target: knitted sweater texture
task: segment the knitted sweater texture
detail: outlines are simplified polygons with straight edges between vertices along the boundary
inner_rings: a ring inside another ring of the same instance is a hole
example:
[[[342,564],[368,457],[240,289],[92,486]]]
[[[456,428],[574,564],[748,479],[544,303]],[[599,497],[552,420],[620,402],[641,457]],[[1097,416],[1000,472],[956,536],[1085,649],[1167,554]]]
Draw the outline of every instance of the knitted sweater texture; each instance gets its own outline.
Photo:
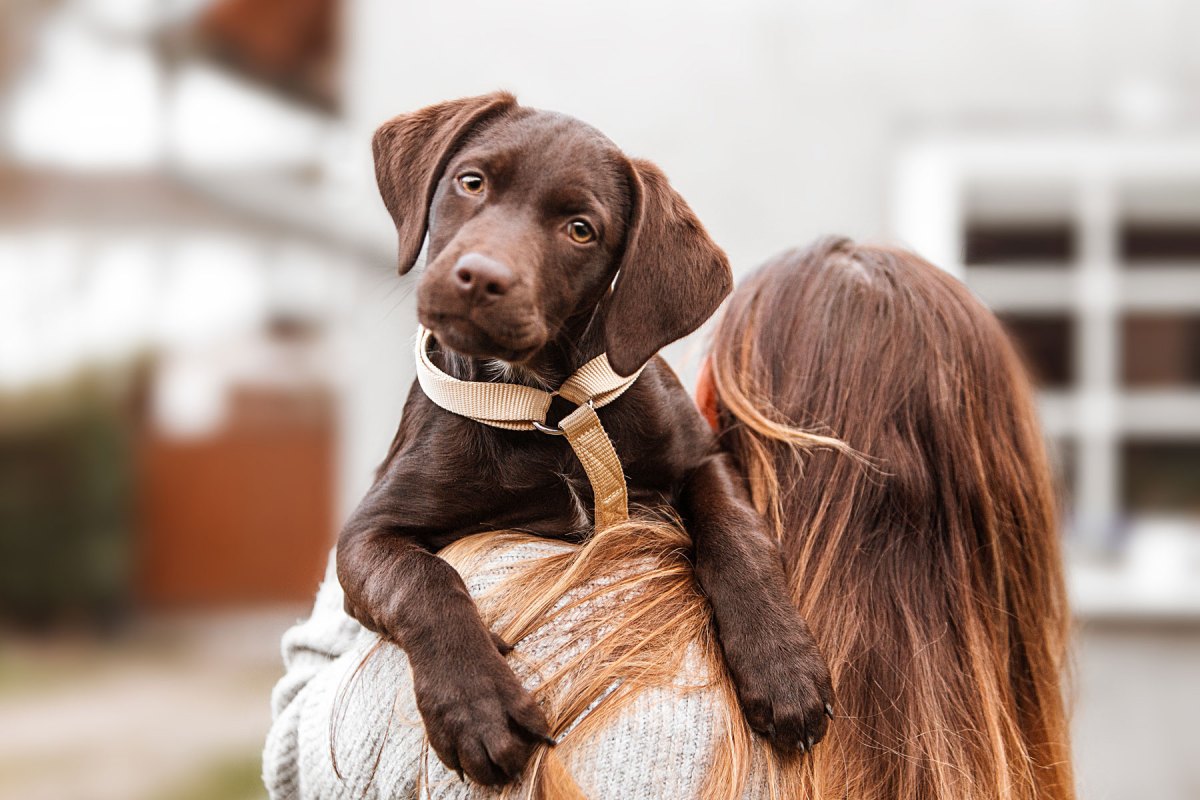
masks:
[[[264,750],[263,775],[271,800],[378,800],[385,798],[456,800],[482,800],[499,797],[499,791],[463,781],[446,769],[426,745],[413,694],[407,659],[401,649],[378,639],[343,612],[343,597],[331,559],[310,618],[287,630],[282,643],[285,673],[271,695],[273,721]],[[675,684],[643,691],[593,736],[563,749],[565,766],[591,800],[683,799],[697,797],[722,739],[721,700],[716,689],[704,687],[712,677],[697,653],[688,653]],[[529,689],[541,682],[529,663],[551,670],[588,645],[567,631],[569,619],[556,619],[522,640],[507,660]],[[476,598],[496,586],[524,560],[556,552],[565,545],[549,542],[509,545],[492,550],[482,568],[466,579],[468,588]],[[765,770],[756,762],[745,796],[760,797],[765,794]],[[567,614],[595,613],[586,602]],[[337,706],[336,726],[330,724]]]

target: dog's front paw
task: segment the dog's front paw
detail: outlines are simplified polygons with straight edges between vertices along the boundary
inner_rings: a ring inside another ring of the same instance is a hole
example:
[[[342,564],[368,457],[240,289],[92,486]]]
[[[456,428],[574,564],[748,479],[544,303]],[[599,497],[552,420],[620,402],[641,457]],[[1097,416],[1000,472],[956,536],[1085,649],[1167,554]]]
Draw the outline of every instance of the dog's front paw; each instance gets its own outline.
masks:
[[[545,715],[497,652],[474,667],[418,676],[414,669],[414,691],[430,743],[440,760],[450,769],[480,784],[497,785],[508,783],[518,777],[537,746],[544,743],[554,744]]]
[[[781,632],[744,638],[726,647],[726,658],[745,716],[751,728],[781,750],[807,752],[824,737],[833,714],[833,692],[829,669],[806,627],[785,635]]]

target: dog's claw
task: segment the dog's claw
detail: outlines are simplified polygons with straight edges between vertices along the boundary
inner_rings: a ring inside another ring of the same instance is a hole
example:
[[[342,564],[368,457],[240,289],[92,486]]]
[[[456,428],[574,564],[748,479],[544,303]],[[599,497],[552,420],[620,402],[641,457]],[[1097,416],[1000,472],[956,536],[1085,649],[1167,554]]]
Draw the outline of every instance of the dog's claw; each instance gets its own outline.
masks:
[[[835,718],[834,712],[832,706],[829,704],[825,704],[825,714],[830,720],[834,720]]]
[[[812,749],[814,745],[814,737],[810,736],[807,739],[807,745],[808,749]]]
[[[465,782],[465,778],[463,770],[459,768],[454,771],[457,773],[460,782]]]
[[[551,736],[547,736],[542,737],[543,742],[548,745],[553,746],[558,746],[558,740]]]

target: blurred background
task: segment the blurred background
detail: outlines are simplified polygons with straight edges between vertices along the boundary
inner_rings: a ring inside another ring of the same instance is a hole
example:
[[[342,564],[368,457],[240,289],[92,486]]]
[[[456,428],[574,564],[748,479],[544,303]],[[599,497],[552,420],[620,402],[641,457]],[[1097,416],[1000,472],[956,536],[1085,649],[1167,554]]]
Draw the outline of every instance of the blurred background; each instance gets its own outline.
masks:
[[[1062,477],[1071,592],[1078,621],[1075,745],[1082,798],[1200,799],[1200,358],[1200,5],[1188,0],[888,0],[703,2],[622,0],[588,8],[536,0],[513,7],[479,0],[418,4],[376,0],[3,0],[0,18],[0,799],[156,800],[261,798],[258,762],[282,630],[305,613],[337,528],[361,496],[394,431],[411,375],[414,279],[394,275],[394,233],[373,187],[368,137],[388,116],[442,99],[506,87],[528,104],[569,112],[598,126],[629,152],[659,161],[743,273],[773,253],[829,232],[907,244],[966,280],[1011,328],[1040,380],[1043,419]],[[698,335],[667,353],[690,384],[704,340]]]

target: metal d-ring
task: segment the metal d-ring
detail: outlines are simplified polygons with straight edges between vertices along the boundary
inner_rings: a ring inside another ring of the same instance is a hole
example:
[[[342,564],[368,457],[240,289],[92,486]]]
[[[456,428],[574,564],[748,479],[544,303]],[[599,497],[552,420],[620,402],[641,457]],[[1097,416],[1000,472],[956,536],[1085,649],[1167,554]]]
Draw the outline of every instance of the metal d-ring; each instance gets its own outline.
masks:
[[[536,420],[531,420],[530,422],[536,430],[545,434],[556,436],[564,436],[567,434],[559,427],[550,427]],[[595,407],[593,399],[588,399],[585,404],[594,410]]]

